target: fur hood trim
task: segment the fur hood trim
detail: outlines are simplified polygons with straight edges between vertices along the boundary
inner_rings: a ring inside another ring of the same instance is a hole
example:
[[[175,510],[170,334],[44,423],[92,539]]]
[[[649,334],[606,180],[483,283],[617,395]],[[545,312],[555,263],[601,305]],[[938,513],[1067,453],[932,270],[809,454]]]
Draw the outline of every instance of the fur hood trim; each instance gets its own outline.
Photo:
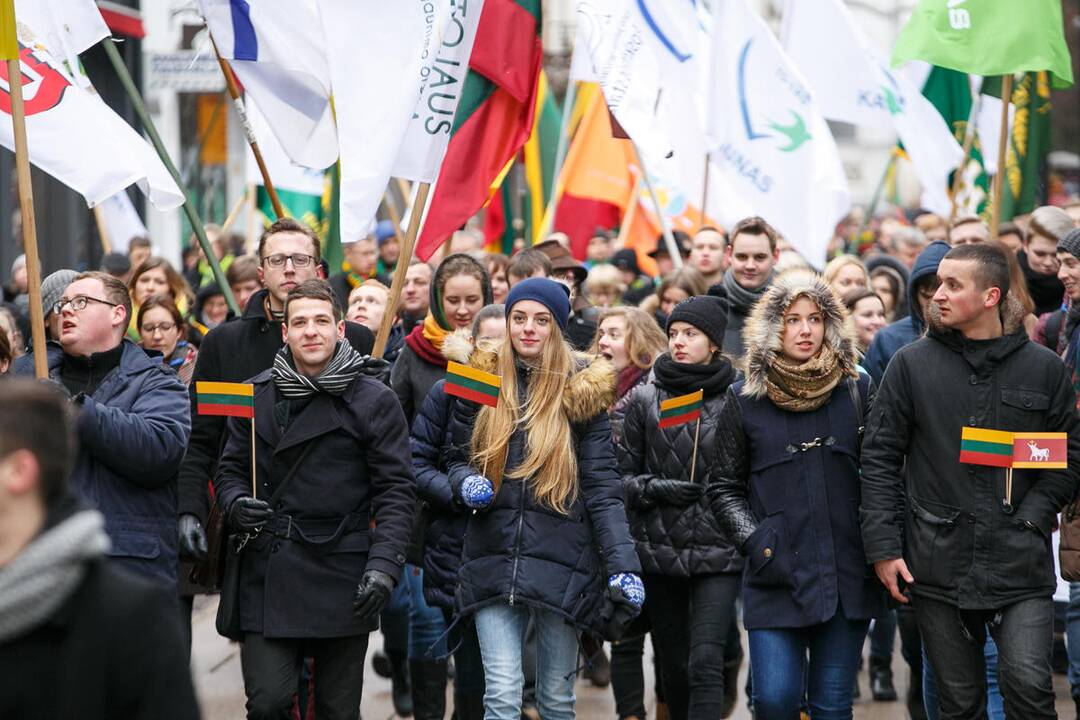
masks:
[[[749,397],[760,398],[765,396],[767,372],[773,361],[782,353],[783,315],[793,302],[801,297],[807,297],[816,303],[823,313],[825,322],[825,341],[836,353],[844,374],[851,377],[857,377],[858,350],[854,325],[845,307],[820,276],[803,270],[792,270],[779,275],[755,306],[744,327],[746,378],[743,394]]]
[[[1003,335],[1010,335],[1023,329],[1026,313],[1020,301],[1011,291],[1007,296],[1002,315]],[[928,328],[939,334],[949,333],[949,329],[942,325],[939,306],[932,301],[927,304],[927,322]]]
[[[443,355],[449,360],[461,364],[468,364],[473,350],[470,331],[466,329],[459,329],[447,335],[443,341],[442,350]]]
[[[585,422],[608,410],[615,400],[617,375],[611,362],[602,356],[592,356],[577,352],[573,353],[577,368],[568,381],[562,400],[562,407],[569,421],[573,423]],[[498,370],[498,353],[490,350],[479,348],[472,351],[467,363],[475,368],[495,374]]]

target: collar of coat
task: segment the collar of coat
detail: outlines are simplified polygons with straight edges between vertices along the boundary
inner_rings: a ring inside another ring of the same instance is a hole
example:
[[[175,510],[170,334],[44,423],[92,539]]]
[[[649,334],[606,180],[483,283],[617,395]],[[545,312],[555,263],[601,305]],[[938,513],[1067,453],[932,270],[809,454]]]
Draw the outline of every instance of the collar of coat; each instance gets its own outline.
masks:
[[[592,357],[575,351],[576,368],[569,380],[562,398],[563,410],[569,420],[576,423],[590,420],[608,409],[615,400],[616,378],[614,367],[607,359],[601,356]],[[470,339],[470,333],[466,330],[457,330],[444,340],[443,353],[448,359],[494,374],[498,373],[498,357],[495,351],[473,348]]]
[[[768,290],[754,307],[743,329],[745,352],[744,358],[746,379],[743,394],[749,397],[760,398],[766,396],[766,382],[768,370],[782,349],[783,317],[786,310],[799,297],[808,297],[821,309],[825,323],[825,340],[836,353],[844,375],[857,378],[858,351],[854,326],[847,310],[819,276],[802,270],[792,270],[777,276]]]
[[[1027,313],[1018,299],[1011,292],[1007,297],[1002,313],[1003,335],[992,342],[971,342],[958,332],[944,326],[941,321],[940,310],[935,302],[930,302],[927,307],[928,335],[966,358],[970,364],[982,369],[985,364],[998,361],[1021,347],[1029,341],[1024,325],[1024,319]]]

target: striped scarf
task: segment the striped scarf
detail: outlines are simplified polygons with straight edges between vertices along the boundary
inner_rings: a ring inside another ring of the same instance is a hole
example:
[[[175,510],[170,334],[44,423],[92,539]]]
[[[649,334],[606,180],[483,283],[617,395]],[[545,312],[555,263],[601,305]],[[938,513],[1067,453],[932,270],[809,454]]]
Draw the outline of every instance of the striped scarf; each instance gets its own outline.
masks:
[[[324,392],[331,395],[341,395],[348,386],[357,376],[364,362],[364,357],[357,353],[347,341],[339,341],[332,359],[319,375],[313,378],[303,375],[296,370],[291,351],[287,345],[282,347],[275,357],[271,373],[272,378],[282,396],[292,399],[309,397],[317,392]]]

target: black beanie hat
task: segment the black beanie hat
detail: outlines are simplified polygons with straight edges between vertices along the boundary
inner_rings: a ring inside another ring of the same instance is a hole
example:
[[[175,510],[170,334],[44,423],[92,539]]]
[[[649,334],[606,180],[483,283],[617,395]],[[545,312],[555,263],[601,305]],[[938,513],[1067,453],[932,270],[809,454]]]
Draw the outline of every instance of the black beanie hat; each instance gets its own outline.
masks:
[[[727,324],[728,304],[726,299],[707,295],[690,297],[678,303],[669,315],[665,329],[669,332],[673,322],[686,322],[704,332],[718,349],[723,349],[723,342]]]
[[[1068,232],[1059,242],[1056,250],[1068,252],[1078,258],[1080,258],[1080,228],[1075,228]]]

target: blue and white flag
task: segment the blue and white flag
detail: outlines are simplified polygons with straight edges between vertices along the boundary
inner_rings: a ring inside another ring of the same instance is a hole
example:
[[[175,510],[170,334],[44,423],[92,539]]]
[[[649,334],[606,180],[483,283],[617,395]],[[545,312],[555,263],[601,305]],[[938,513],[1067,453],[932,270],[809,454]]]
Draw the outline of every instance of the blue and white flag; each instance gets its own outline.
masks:
[[[716,0],[712,25],[710,76],[705,117],[707,135],[724,201],[719,210],[721,222],[729,225],[748,215],[760,215],[770,222],[807,261],[820,266],[826,260],[826,250],[837,224],[850,210],[850,193],[836,144],[805,79],[784,52],[773,33],[744,0]]]
[[[840,0],[787,0],[782,34],[784,47],[807,81],[825,117],[859,126],[895,129],[923,187],[922,206],[947,217],[951,211],[949,176],[961,164],[963,151],[945,120],[934,106],[902,72],[893,72],[857,26],[850,12]]]

